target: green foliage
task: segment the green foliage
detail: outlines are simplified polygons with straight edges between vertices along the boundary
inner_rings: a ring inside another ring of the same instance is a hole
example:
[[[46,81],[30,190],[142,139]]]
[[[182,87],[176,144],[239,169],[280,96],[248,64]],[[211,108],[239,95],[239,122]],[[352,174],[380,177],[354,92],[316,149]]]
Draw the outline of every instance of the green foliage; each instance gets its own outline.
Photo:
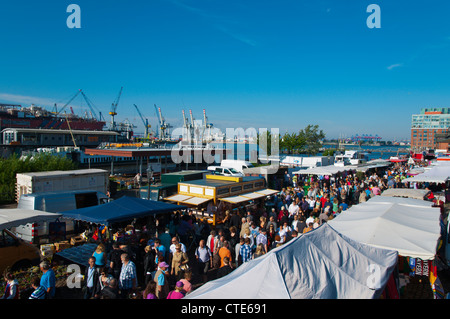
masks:
[[[15,154],[7,158],[0,158],[0,203],[7,203],[15,201],[15,193],[16,173],[35,172],[62,170],[72,170],[77,168],[77,165],[68,158],[61,156],[57,156],[50,154],[41,154],[31,157],[25,157],[21,158]]]
[[[322,154],[322,156],[333,156],[335,152],[335,150],[333,149],[326,149],[328,150],[324,150]]]
[[[289,154],[298,153],[314,154],[318,153],[322,145],[321,142],[325,137],[325,133],[321,130],[319,130],[319,125],[308,125],[306,128],[302,129],[297,133],[285,133],[280,141],[280,149],[285,151]]]

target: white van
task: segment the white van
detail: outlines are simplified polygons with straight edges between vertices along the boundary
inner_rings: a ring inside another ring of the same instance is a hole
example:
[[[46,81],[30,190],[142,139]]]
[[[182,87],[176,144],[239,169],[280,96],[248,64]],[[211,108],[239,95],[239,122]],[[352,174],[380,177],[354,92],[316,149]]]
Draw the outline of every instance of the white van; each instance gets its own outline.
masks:
[[[252,163],[248,161],[240,160],[222,160],[221,165],[223,167],[229,167],[233,168],[242,173],[244,173],[244,169],[254,167]]]
[[[245,175],[244,174],[231,167],[213,166],[209,166],[208,168],[208,172],[209,171],[214,175],[231,176],[242,177]]]
[[[104,193],[96,191],[71,191],[57,192],[39,193],[25,194],[20,197],[17,209],[39,210],[47,212],[60,213],[66,211],[87,207],[94,206],[109,202],[109,198]],[[49,236],[50,230],[62,229],[64,233],[69,234],[73,233],[75,229],[75,222],[71,219],[66,219],[63,217],[57,222],[49,222],[31,223],[19,226],[11,229],[17,236],[27,242],[35,244],[44,244],[49,242]]]

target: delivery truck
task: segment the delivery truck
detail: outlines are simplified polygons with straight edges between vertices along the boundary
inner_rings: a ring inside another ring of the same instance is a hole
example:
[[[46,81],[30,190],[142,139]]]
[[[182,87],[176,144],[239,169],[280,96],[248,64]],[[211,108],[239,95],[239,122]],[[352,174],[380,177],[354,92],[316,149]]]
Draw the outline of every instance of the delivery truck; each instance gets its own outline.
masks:
[[[30,173],[18,173],[16,176],[16,201],[18,202],[22,195],[27,194],[31,194],[47,192],[56,192],[81,190],[98,191],[106,194],[107,192],[109,181],[109,174],[107,170],[99,169],[82,169],[80,170],[58,171],[32,172]]]

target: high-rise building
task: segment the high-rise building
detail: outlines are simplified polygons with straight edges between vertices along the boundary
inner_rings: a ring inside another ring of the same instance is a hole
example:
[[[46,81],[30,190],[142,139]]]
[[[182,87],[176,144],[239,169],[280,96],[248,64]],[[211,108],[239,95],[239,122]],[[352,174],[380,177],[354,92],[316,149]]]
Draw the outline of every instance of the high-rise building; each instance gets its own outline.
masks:
[[[438,134],[450,132],[450,108],[422,108],[420,114],[412,114],[411,137],[411,149],[414,151],[421,151],[430,149],[434,149],[437,147],[436,136]]]

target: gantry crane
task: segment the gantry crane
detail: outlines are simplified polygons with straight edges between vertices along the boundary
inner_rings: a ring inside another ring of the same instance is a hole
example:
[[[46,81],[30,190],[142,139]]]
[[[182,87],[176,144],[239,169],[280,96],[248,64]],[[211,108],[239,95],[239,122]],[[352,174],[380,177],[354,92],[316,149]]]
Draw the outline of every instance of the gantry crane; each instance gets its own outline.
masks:
[[[111,110],[109,113],[111,117],[111,130],[115,130],[116,128],[115,117],[117,114],[117,107],[122,93],[123,87],[121,87],[118,95],[116,99],[112,104]]]
[[[189,123],[184,110],[182,110],[183,120],[183,125],[185,129],[185,136],[183,136],[183,139],[185,139],[185,138],[190,141],[191,140],[193,139],[193,126]]]
[[[208,131],[206,140],[212,139],[211,138],[211,130],[213,126],[213,124],[212,123],[208,123],[205,109],[203,109],[203,122],[204,120],[203,127],[203,133],[202,135],[204,140],[205,138],[205,132]]]
[[[156,103],[155,105],[155,109],[157,113],[159,123],[158,136],[161,139],[166,139],[170,136],[170,132],[169,130],[172,126],[166,122],[163,116],[162,115],[161,108],[156,106]]]
[[[149,138],[149,128],[152,126],[150,125],[149,124],[148,119],[143,117],[143,116],[140,111],[137,105],[135,103],[134,105],[144,125],[145,129],[145,138]]]

